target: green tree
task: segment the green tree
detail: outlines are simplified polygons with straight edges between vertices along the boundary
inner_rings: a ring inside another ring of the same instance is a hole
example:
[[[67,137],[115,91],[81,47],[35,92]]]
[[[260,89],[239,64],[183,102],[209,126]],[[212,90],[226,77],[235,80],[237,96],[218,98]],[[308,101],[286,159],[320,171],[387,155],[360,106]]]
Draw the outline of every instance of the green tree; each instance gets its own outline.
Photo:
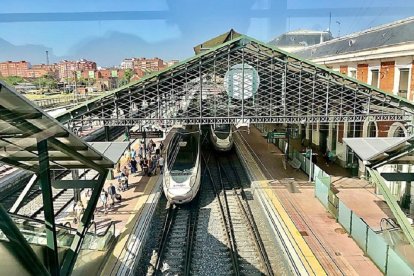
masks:
[[[3,80],[10,85],[14,85],[13,86],[18,84],[19,83],[25,82],[24,78],[23,78],[19,76],[10,76],[8,77],[2,77],[2,81]]]
[[[40,89],[41,88],[52,89],[57,88],[58,84],[58,82],[56,78],[52,75],[48,75],[48,74],[37,79],[36,82]]]
[[[123,82],[128,83],[129,83],[131,79],[134,74],[133,70],[129,68],[127,69],[126,69],[124,74],[123,81]]]

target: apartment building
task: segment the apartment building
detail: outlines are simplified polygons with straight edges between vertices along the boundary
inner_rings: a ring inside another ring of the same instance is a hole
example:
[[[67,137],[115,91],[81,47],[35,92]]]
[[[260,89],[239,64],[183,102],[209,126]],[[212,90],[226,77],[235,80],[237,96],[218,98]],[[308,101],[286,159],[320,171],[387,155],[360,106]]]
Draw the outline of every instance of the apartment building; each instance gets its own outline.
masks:
[[[0,72],[1,76],[6,77],[13,76],[26,77],[27,73],[27,71],[31,68],[31,64],[29,62],[25,61],[16,61],[18,62],[11,61],[7,61],[5,62],[1,62],[0,65]]]
[[[127,58],[123,60],[120,67],[123,69],[139,69],[145,72],[148,72],[159,71],[163,69],[167,66],[165,62],[161,59],[157,57],[152,58],[148,58],[143,57],[139,58]]]
[[[69,79],[76,77],[74,75],[76,71],[82,71],[87,72],[91,71],[95,71],[97,68],[97,63],[93,61],[89,61],[85,59],[82,59],[78,61],[72,61],[64,60],[58,63],[58,76],[60,80]]]

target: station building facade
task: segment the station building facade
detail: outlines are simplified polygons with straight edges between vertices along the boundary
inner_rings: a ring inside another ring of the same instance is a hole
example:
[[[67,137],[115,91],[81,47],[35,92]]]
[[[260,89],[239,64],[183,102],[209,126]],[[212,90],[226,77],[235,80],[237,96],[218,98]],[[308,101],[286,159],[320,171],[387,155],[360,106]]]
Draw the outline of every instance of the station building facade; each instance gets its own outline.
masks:
[[[414,101],[414,17],[411,17],[380,26],[304,48],[293,53],[303,58],[307,59],[358,80],[410,101]],[[348,156],[343,141],[344,137],[403,137],[408,136],[410,125],[406,122],[379,122],[368,119],[364,122],[334,123],[327,125],[320,124],[306,125],[306,138],[314,145],[324,151],[328,150],[338,153],[339,163],[345,166],[349,165],[351,156]]]
[[[302,58],[307,59],[370,85],[381,89],[386,92],[397,96],[409,101],[414,101],[414,16],[397,21],[307,47],[292,53]],[[413,132],[412,122],[390,122],[376,121],[368,118],[365,122],[347,122],[323,124],[310,124],[291,127],[316,148],[323,152],[334,151],[337,157],[337,163],[344,167],[350,167],[356,163],[359,167],[359,175],[363,177],[365,170],[364,165],[343,142],[343,138],[350,137],[406,137]],[[387,165],[378,170],[384,172],[409,172],[414,171],[411,165]],[[388,186],[397,198],[401,198],[406,188],[406,182],[388,182]]]

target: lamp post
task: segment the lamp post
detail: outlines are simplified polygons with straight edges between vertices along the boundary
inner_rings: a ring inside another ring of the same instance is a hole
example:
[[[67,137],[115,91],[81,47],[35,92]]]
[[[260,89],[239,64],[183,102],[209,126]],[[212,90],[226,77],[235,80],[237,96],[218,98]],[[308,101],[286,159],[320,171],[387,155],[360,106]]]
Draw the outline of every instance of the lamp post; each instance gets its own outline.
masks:
[[[310,148],[309,161],[309,182],[311,182],[312,178],[312,148]]]

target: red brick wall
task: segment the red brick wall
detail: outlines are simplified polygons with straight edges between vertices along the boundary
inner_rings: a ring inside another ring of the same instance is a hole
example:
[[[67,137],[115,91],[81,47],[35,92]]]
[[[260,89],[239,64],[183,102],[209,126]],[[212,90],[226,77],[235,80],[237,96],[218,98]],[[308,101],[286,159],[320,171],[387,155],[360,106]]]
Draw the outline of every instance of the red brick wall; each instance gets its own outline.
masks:
[[[388,61],[386,62],[381,62],[380,75],[380,89],[382,89],[388,92],[392,92],[394,84],[394,75],[395,65],[395,61]]]
[[[358,64],[357,67],[357,79],[363,82],[367,83],[368,69],[368,64]]]
[[[390,126],[395,122],[391,121],[384,121],[382,122],[377,122],[378,137],[387,137],[388,135],[388,133]]]
[[[346,65],[341,65],[340,68],[340,73],[347,75],[348,71],[348,66]]]

